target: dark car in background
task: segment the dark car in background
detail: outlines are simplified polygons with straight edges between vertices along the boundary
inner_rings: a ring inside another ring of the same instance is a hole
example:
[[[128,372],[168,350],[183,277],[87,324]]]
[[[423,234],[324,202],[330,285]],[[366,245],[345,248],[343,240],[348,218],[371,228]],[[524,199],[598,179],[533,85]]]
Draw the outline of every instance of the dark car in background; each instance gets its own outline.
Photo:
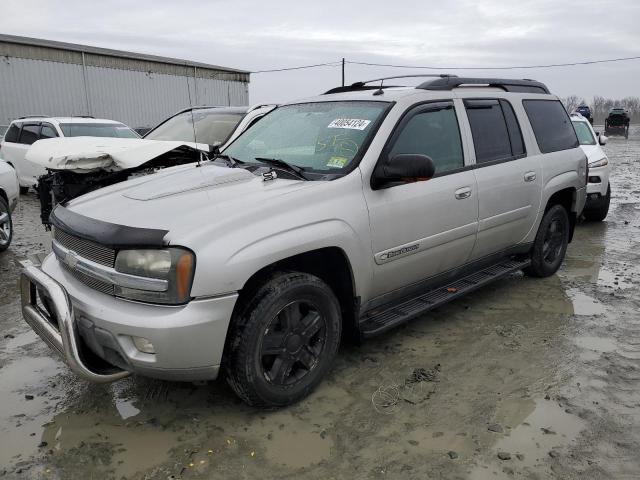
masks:
[[[629,132],[630,118],[628,112],[622,108],[613,108],[605,120],[605,135],[609,136],[616,135],[628,138]]]
[[[593,118],[591,110],[589,106],[587,105],[582,104],[575,109],[575,112],[578,113],[588,120],[592,125],[593,123]]]

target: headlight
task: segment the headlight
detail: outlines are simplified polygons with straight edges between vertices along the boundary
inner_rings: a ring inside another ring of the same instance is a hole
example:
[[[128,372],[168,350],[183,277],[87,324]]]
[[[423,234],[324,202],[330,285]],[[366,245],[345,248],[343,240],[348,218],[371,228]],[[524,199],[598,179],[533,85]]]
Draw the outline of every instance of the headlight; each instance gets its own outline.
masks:
[[[602,167],[608,165],[608,159],[605,157],[600,159],[589,163],[588,166],[591,168]]]
[[[135,300],[153,303],[172,304],[183,304],[189,302],[191,289],[195,268],[195,256],[191,251],[180,248],[170,248],[166,249],[132,250],[122,250],[118,252],[115,264],[115,270],[122,273],[143,277],[167,280],[168,287],[166,291],[158,292],[119,286],[115,285],[115,294],[120,297]]]

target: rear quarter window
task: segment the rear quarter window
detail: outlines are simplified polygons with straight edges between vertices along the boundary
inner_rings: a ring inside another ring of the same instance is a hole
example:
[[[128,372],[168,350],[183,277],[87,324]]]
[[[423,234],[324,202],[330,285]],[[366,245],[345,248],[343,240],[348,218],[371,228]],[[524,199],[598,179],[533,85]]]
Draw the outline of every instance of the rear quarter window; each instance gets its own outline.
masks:
[[[577,147],[579,143],[570,118],[561,102],[557,100],[523,100],[523,105],[528,117],[535,135],[539,148],[542,153],[548,153],[565,150]]]

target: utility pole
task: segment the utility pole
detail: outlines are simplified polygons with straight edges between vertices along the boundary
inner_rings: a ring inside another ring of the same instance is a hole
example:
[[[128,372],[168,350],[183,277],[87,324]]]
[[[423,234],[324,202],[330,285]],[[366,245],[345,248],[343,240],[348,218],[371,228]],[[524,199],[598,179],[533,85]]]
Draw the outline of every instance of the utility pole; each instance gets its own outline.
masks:
[[[345,58],[342,58],[342,85],[344,88],[345,84]]]

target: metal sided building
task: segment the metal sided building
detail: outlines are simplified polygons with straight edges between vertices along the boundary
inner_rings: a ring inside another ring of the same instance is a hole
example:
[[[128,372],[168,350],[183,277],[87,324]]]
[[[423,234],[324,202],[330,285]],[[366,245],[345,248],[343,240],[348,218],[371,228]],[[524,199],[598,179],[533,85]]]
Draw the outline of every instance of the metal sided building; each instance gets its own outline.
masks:
[[[121,121],[134,128],[152,127],[178,110],[194,105],[239,106],[248,105],[249,72],[183,60],[46,40],[0,34],[0,126],[7,126],[13,119],[27,115],[70,116],[85,115]]]

